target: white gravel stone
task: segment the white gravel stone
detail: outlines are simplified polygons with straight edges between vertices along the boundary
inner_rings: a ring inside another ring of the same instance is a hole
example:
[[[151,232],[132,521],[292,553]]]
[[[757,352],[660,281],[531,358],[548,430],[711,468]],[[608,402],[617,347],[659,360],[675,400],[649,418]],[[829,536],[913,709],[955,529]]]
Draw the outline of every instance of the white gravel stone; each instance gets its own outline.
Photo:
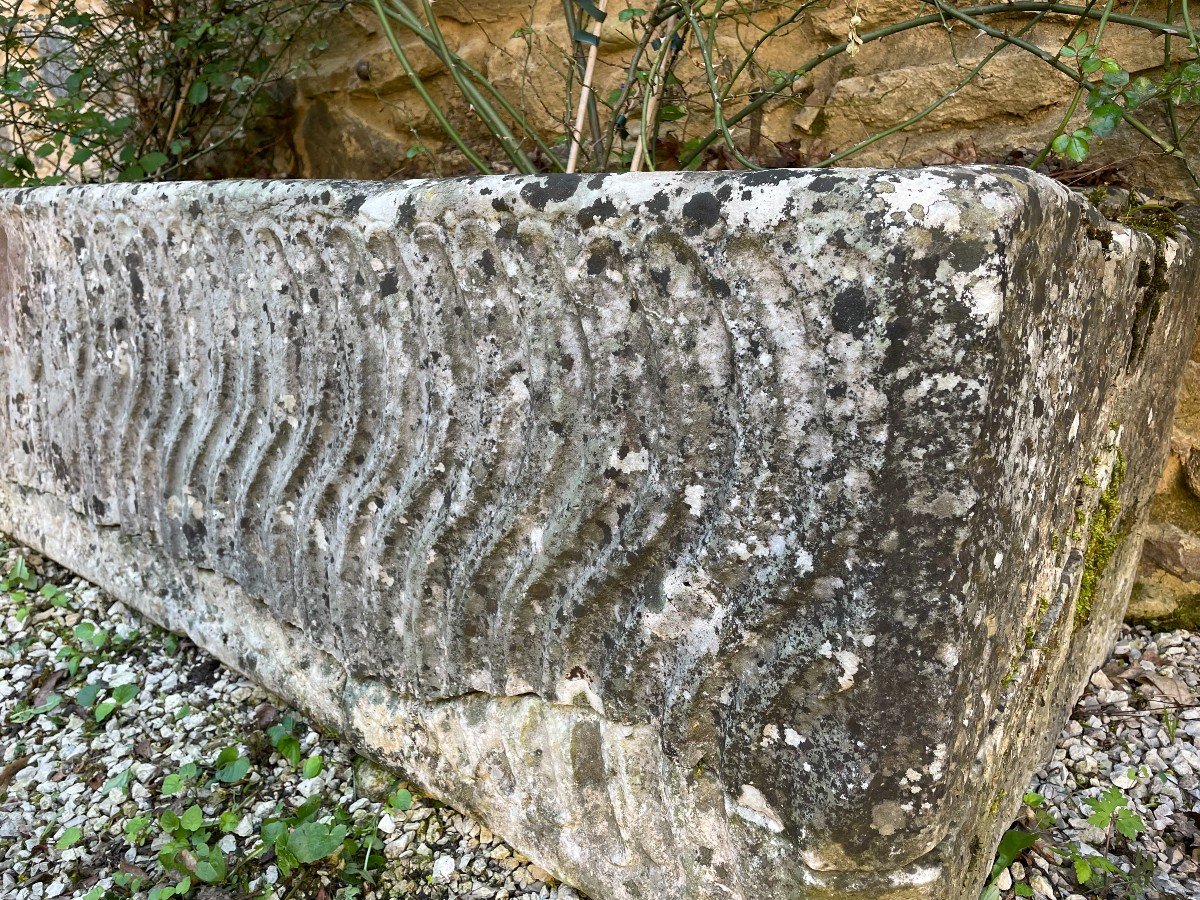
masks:
[[[1196,774],[1200,769],[1200,709],[1195,708],[1195,686],[1200,683],[1200,634],[1183,631],[1154,635],[1142,628],[1125,630],[1106,665],[1094,673],[1071,721],[1064,727],[1052,760],[1035,776],[1028,790],[1045,798],[1039,811],[1028,809],[1013,826],[1040,834],[1040,840],[997,881],[1003,900],[1014,900],[1018,886],[1040,898],[1076,900],[1125,896],[1179,900],[1200,898],[1200,791]],[[1098,799],[1114,788],[1120,793],[1128,815],[1136,815],[1145,827],[1129,839],[1114,824],[1104,827],[1088,820],[1093,811],[1086,801]],[[1083,885],[1079,883],[1072,856],[1105,857],[1117,871]]]
[[[133,895],[146,897],[151,887],[175,883],[182,873],[163,871],[156,857],[168,840],[152,825],[142,843],[128,841],[125,827],[134,818],[156,819],[167,808],[178,814],[197,801],[211,824],[229,808],[239,815],[230,833],[212,835],[230,870],[257,846],[264,822],[297,808],[307,796],[321,796],[324,817],[340,808],[358,828],[375,833],[374,866],[381,866],[375,886],[365,886],[359,900],[421,897],[436,880],[438,900],[471,897],[480,900],[515,900],[518,883],[532,887],[550,877],[468,817],[423,798],[411,787],[411,805],[385,806],[389,793],[402,785],[395,775],[357,757],[349,746],[306,727],[299,713],[275,707],[273,699],[184,640],[170,639],[177,649],[168,653],[168,635],[51,563],[41,573],[65,589],[70,603],[61,609],[38,597],[24,621],[17,617],[22,604],[0,591],[0,646],[17,649],[0,657],[0,723],[29,707],[40,691],[63,697],[58,708],[24,723],[15,741],[0,744],[0,772],[22,759],[0,794],[0,896],[6,900],[88,896],[82,879],[94,875],[101,892],[110,888],[121,864],[129,871],[144,870],[152,879]],[[230,786],[217,782],[170,797],[162,794],[163,779],[186,763],[206,766],[227,746],[237,746],[253,760],[245,780]],[[307,883],[294,893],[297,871],[285,876],[272,862],[252,857],[244,861],[245,880],[218,893],[188,894],[213,899],[237,896],[313,897]],[[303,760],[320,753],[323,772],[309,780],[272,750],[265,728],[291,714]],[[140,693],[97,723],[93,709],[71,706],[89,681],[109,686],[136,682]],[[73,628],[86,621],[111,635],[104,652],[82,661],[73,677],[59,651],[74,644]],[[318,870],[329,883],[324,896],[338,896],[337,858]],[[73,825],[84,833],[76,845],[59,850],[54,843]],[[15,552],[0,542],[0,579],[8,572]],[[565,887],[556,896],[562,900],[576,900],[578,893]],[[129,782],[101,789],[126,771]],[[111,643],[119,635],[133,636],[127,645]]]

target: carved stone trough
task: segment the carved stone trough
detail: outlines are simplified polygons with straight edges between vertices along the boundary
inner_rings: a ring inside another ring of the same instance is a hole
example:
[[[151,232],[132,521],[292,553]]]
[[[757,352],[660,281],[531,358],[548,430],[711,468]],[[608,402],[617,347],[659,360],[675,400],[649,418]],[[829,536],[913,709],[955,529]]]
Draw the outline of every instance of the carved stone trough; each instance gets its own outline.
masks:
[[[1200,266],[1191,244],[1110,224],[1078,196],[1021,169],[939,169],[514,177],[393,183],[247,182],[44,189],[0,194],[0,526],[207,649],[448,802],[471,812],[538,862],[598,898],[975,898],[997,841],[1087,677],[1112,642],[1138,556],[1141,515],[1163,461],[1181,371],[1193,340]]]

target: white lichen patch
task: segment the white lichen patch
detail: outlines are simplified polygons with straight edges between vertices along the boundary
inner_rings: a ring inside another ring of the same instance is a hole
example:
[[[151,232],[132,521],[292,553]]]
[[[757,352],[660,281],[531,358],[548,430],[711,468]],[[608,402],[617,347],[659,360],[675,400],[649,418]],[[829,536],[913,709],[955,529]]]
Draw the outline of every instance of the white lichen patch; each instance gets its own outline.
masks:
[[[771,806],[758,788],[749,784],[743,784],[736,802],[733,806],[733,812],[745,820],[774,833],[781,833],[784,829],[784,825],[778,814]]]
[[[618,450],[614,448],[609,457],[608,466],[624,474],[630,474],[638,472],[648,471],[650,459],[649,451],[645,448],[627,451],[623,456],[618,455]]]

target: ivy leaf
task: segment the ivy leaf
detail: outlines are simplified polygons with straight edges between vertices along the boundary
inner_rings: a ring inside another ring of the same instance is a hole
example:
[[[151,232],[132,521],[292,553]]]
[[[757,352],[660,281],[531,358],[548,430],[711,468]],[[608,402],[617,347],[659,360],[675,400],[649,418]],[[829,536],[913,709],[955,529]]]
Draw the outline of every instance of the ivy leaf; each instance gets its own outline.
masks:
[[[347,832],[346,826],[338,825],[331,828],[326,823],[310,822],[300,825],[292,830],[287,839],[287,848],[300,864],[311,863],[325,858],[340,848]]]
[[[203,813],[199,805],[193,804],[183,814],[180,818],[180,824],[183,829],[189,832],[194,832],[200,828],[203,823]]]
[[[146,172],[153,172],[169,162],[169,157],[165,154],[158,151],[154,151],[143,156],[139,161],[140,164]]]
[[[103,786],[101,790],[102,795],[106,795],[113,790],[119,790],[123,791],[127,790],[132,780],[133,772],[132,767],[127,767],[124,771],[110,778]]]
[[[125,683],[115,687],[111,695],[118,705],[123,705],[133,699],[140,692],[140,687],[135,683]]]
[[[323,768],[323,759],[319,754],[308,758],[305,762],[303,769],[303,774],[306,779],[310,779],[319,775]]]
[[[321,798],[319,794],[314,794],[299,807],[297,808],[292,817],[292,823],[297,824],[310,820],[320,808],[321,804]]]
[[[128,820],[125,824],[124,830],[128,839],[132,842],[136,843],[141,834],[149,824],[149,818],[140,816]]]
[[[103,722],[117,707],[117,703],[110,699],[99,704],[95,710],[94,715],[96,722]]]
[[[281,756],[290,762],[292,766],[298,766],[300,758],[300,746],[298,741],[293,735],[285,735],[278,740],[277,749]]]
[[[1089,125],[1095,136],[1103,138],[1111,134],[1121,120],[1123,111],[1119,105],[1109,102],[1100,105],[1093,110]]]
[[[233,783],[241,780],[248,773],[250,765],[249,759],[243,756],[239,756],[228,764],[217,771],[217,778],[224,783]]]
[[[413,798],[410,792],[404,788],[398,790],[389,797],[388,801],[388,805],[396,809],[403,811],[410,809],[413,803]]]
[[[11,713],[8,718],[9,722],[16,724],[24,723],[37,716],[51,711],[58,707],[62,701],[62,696],[56,693],[49,696],[43,705],[31,708],[21,710],[17,710]]]
[[[290,849],[287,833],[281,833],[277,838],[274,844],[276,858],[275,862],[285,879],[300,863]]]
[[[1008,830],[1002,838],[998,847],[992,873],[993,878],[997,877],[1001,872],[1013,863],[1022,852],[1034,844],[1037,839],[1037,835],[1013,828]]]

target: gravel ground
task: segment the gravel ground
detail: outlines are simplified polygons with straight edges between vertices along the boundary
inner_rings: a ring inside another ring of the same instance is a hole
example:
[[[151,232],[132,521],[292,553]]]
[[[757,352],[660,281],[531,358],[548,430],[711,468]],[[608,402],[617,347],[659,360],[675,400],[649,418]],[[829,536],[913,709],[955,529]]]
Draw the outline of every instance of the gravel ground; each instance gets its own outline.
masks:
[[[288,710],[188,642],[157,629],[59,566],[0,541],[0,896],[14,900],[61,897],[110,898],[187,896],[211,900],[249,896],[357,900],[401,897],[576,900],[579,896],[468,818],[418,794]],[[1200,633],[1126,631],[1107,664],[1095,676],[1061,736],[1051,763],[1034,778],[1008,844],[1012,850],[996,868],[992,898],[1200,898]]]
[[[3,543],[0,550],[0,895],[9,900],[62,897],[106,898],[187,896],[210,900],[249,896],[357,900],[399,897],[575,900],[579,896],[470,819],[429,799],[356,755],[343,742],[310,729],[298,716],[185,640],[161,631],[61,568]]]
[[[1184,631],[1153,634],[1145,628],[1126,629],[1105,666],[1095,674],[1058,741],[1052,761],[1032,779],[1023,815],[1013,827],[1038,839],[996,880],[1001,896],[1080,900],[1084,898],[1200,898],[1200,707],[1200,634]]]

